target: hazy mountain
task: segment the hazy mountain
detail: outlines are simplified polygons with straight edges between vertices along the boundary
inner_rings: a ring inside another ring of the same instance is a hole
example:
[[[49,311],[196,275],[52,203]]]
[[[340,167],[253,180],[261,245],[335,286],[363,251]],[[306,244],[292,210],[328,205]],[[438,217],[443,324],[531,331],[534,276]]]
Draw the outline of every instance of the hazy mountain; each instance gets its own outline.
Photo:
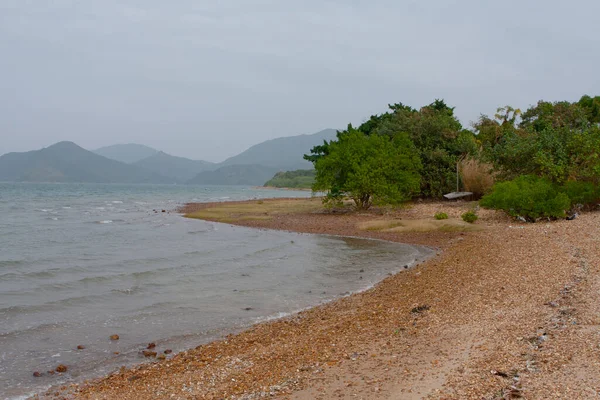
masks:
[[[145,145],[137,144],[118,144],[114,145],[108,146],[93,150],[93,152],[104,157],[125,163],[134,163],[141,160],[156,154],[158,151]]]
[[[161,151],[151,156],[143,159],[132,164],[144,169],[155,172],[163,176],[169,177],[181,182],[185,182],[193,178],[199,173],[203,171],[215,169],[216,168],[216,164],[210,162],[198,160],[193,160],[181,157],[172,156]]]
[[[0,181],[53,182],[129,183],[171,183],[173,180],[135,166],[109,159],[84,149],[71,142],[60,142],[44,149],[21,153],[9,153],[0,157]]]
[[[275,174],[278,170],[277,168],[260,165],[232,165],[219,168],[213,171],[205,171],[200,173],[187,183],[194,184],[230,185],[240,185],[261,186]]]
[[[332,129],[327,129],[311,135],[303,135],[279,138],[266,141],[253,146],[247,150],[220,163],[221,166],[234,165],[261,165],[269,167],[273,167],[279,170],[309,169],[313,167],[312,163],[303,160],[303,155],[309,153],[312,147],[322,144],[324,140],[331,140],[336,138],[336,130]]]

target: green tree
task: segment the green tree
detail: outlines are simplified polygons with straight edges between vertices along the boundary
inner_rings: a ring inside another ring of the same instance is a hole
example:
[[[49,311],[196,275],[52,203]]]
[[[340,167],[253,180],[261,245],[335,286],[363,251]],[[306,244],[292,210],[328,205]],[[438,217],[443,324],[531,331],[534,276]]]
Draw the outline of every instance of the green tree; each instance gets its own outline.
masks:
[[[358,209],[367,209],[373,204],[396,204],[409,199],[419,190],[420,177],[419,172],[421,166],[419,157],[414,145],[406,134],[399,134],[392,138],[379,135],[366,135],[362,132],[349,126],[347,131],[338,133],[338,140],[329,142],[327,146],[327,155],[316,159],[315,163],[316,175],[313,191],[328,191],[327,201],[338,201],[340,196],[347,195],[352,199]]]

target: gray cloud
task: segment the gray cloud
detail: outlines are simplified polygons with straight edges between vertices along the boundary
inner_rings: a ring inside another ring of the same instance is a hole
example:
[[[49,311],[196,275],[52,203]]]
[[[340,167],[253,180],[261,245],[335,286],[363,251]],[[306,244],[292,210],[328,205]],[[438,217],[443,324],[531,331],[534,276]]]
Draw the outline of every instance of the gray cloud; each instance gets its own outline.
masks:
[[[339,128],[385,110],[385,104],[400,101],[417,107],[442,97],[455,107],[465,126],[482,112],[492,114],[497,106],[508,104],[525,107],[541,98],[574,100],[585,93],[600,93],[598,74],[600,34],[595,20],[600,11],[600,3],[592,0],[519,2],[512,0],[499,3],[478,0],[448,1],[268,1],[210,1],[105,0],[71,1],[0,0],[0,133],[0,153],[38,148],[62,140],[72,140],[89,149],[119,142],[140,142],[177,155],[219,161],[267,138],[313,132],[329,127]]]

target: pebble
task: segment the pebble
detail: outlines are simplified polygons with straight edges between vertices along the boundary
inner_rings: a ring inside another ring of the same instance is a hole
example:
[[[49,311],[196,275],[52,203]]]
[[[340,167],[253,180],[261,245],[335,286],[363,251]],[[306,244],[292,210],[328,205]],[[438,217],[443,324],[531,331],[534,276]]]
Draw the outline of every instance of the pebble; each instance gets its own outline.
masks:
[[[33,376],[36,377],[41,377],[42,375],[43,374],[37,371],[35,371],[34,373],[33,371]]]
[[[147,347],[147,349],[152,349],[156,347],[156,345],[153,341],[152,343],[149,343]]]
[[[114,334],[110,336],[110,340],[115,341],[120,339],[119,335],[115,334]]]
[[[145,350],[141,352],[144,356],[145,357],[155,357],[157,356],[157,352],[148,350]]]
[[[82,350],[86,348],[84,345],[78,345],[77,348],[78,350]]]
[[[170,349],[166,349],[164,352],[164,354],[171,354],[172,352],[172,350]]]
[[[67,372],[68,368],[68,367],[62,364],[61,364],[56,367],[56,372],[62,373]]]

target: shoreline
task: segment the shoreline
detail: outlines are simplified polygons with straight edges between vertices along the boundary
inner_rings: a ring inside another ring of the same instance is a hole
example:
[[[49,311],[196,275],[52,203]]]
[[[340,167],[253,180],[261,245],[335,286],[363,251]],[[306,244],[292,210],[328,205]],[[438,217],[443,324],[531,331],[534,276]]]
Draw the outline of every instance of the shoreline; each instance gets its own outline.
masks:
[[[586,214],[574,221],[560,221],[547,224],[517,224],[494,212],[484,211],[478,224],[486,229],[470,232],[389,232],[361,230],[356,227],[370,220],[410,219],[431,215],[431,210],[444,209],[452,217],[461,214],[464,203],[416,204],[412,208],[381,215],[374,213],[333,215],[313,212],[268,213],[268,219],[245,218],[241,211],[234,224],[262,229],[276,229],[307,233],[345,234],[432,246],[444,251],[413,268],[386,278],[370,289],[317,306],[288,317],[259,323],[242,332],[179,354],[170,360],[121,371],[108,377],[70,389],[70,395],[77,398],[136,399],[165,398],[258,398],[265,396],[300,399],[324,399],[347,396],[370,398],[397,398],[492,399],[510,392],[532,398],[585,397],[597,381],[597,353],[582,344],[591,339],[583,324],[568,324],[571,318],[598,324],[600,312],[588,304],[593,288],[600,288],[598,280],[599,251],[598,240],[599,213]],[[213,204],[189,205],[185,211],[192,212],[217,206]],[[577,380],[573,382],[572,372],[577,371]]]

